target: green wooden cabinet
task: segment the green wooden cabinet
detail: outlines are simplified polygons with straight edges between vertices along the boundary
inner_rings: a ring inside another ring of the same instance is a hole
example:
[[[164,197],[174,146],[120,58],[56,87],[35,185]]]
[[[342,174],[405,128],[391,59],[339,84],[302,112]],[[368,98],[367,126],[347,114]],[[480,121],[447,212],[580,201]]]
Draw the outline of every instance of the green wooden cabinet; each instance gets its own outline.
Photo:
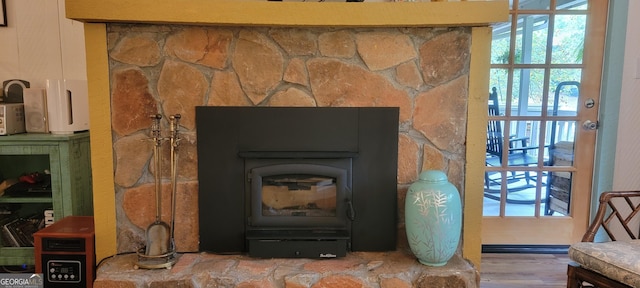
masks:
[[[59,135],[53,134],[35,134],[31,133],[6,136],[0,136],[0,172],[7,178],[16,178],[25,173],[50,171],[51,177],[51,197],[47,194],[43,196],[37,195],[33,197],[20,195],[19,197],[6,195],[0,197],[0,205],[7,205],[18,208],[18,213],[31,213],[49,208],[53,208],[55,221],[70,215],[93,215],[92,187],[90,153],[89,131],[80,133]],[[4,247],[0,242],[0,265],[31,265],[35,263],[33,247]]]

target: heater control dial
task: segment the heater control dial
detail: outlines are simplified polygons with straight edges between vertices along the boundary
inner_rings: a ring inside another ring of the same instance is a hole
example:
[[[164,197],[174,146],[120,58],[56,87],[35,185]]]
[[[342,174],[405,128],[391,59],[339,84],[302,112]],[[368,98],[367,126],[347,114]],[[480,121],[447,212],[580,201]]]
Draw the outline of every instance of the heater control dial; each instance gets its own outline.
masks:
[[[49,260],[47,263],[48,278],[50,282],[73,283],[79,283],[81,280],[81,262],[72,260]]]

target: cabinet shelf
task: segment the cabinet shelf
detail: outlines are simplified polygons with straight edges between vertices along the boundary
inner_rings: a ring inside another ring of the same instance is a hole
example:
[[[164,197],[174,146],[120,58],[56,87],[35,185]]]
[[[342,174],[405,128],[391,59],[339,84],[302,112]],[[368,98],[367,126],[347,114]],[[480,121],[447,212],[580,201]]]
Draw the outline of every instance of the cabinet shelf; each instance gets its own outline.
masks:
[[[17,204],[22,203],[22,204],[33,203],[52,203],[54,198],[50,197],[44,197],[40,196],[36,197],[16,197],[2,196],[4,197],[0,197],[0,203],[13,203]]]
[[[13,196],[5,195],[0,198],[0,205],[16,207],[15,213],[21,217],[46,209],[53,209],[55,221],[71,215],[93,215],[91,167],[90,155],[89,132],[60,135],[54,134],[34,134],[30,133],[4,136],[0,136],[0,172],[7,178],[16,178],[25,173],[40,172],[47,170],[51,177],[51,195],[17,195]],[[0,265],[35,265],[34,247],[3,247],[0,240]],[[0,214],[0,218],[9,216]]]

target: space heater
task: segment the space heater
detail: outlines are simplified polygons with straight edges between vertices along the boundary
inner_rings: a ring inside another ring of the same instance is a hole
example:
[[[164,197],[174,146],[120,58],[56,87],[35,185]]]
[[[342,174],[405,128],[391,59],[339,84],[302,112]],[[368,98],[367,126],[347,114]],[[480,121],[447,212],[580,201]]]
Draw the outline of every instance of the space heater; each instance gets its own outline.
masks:
[[[34,240],[36,273],[43,273],[44,287],[68,288],[91,288],[95,279],[95,239],[94,220],[92,216],[68,216],[34,233]]]

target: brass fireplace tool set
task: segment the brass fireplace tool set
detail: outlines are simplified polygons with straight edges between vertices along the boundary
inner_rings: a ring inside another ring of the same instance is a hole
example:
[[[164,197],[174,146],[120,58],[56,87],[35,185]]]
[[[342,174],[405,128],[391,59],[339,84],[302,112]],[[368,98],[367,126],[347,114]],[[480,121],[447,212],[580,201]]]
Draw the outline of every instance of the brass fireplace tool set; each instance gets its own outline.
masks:
[[[180,139],[178,133],[180,114],[171,115],[169,118],[169,137],[162,137],[161,126],[160,122],[162,118],[161,114],[150,115],[152,119],[150,140],[154,142],[153,153],[154,161],[155,193],[156,209],[155,220],[147,229],[145,234],[146,240],[146,246],[138,250],[138,261],[134,268],[155,269],[165,268],[170,269],[177,260],[174,237],[177,181],[177,153]],[[161,202],[162,198],[161,171],[161,146],[165,140],[169,140],[170,144],[170,158],[171,190],[171,225],[161,220]]]

